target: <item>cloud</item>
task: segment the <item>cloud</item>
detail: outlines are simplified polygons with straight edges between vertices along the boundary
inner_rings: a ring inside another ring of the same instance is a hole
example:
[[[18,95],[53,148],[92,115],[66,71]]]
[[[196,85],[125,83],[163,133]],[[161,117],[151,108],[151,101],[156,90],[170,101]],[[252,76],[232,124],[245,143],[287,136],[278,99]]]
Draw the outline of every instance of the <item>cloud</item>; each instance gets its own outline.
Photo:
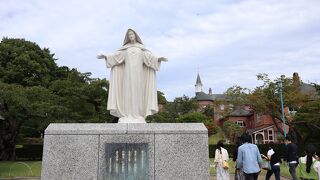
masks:
[[[199,69],[206,91],[210,87],[217,93],[221,93],[234,84],[252,88],[258,84],[254,75],[266,71],[272,78],[284,74],[290,77],[293,72],[299,72],[303,80],[319,82],[320,74],[316,69],[320,69],[319,53],[320,43],[320,1],[314,0],[285,0],[281,1],[271,0],[258,1],[254,0],[223,0],[213,1],[209,0],[197,1],[168,0],[151,2],[146,0],[130,1],[121,0],[117,1],[101,1],[97,0],[87,1],[72,0],[68,1],[14,1],[1,2],[0,11],[0,36],[23,38],[36,42],[42,47],[49,47],[52,52],[56,54],[58,64],[77,68],[83,72],[92,72],[94,77],[109,77],[109,71],[105,67],[104,62],[94,58],[101,51],[112,53],[121,46],[127,28],[134,28],[140,35],[147,48],[156,54],[170,58],[168,63],[162,63],[162,67],[158,74],[158,88],[166,94],[167,98],[171,100],[175,97],[185,94],[190,96],[194,96],[194,86],[196,75]]]

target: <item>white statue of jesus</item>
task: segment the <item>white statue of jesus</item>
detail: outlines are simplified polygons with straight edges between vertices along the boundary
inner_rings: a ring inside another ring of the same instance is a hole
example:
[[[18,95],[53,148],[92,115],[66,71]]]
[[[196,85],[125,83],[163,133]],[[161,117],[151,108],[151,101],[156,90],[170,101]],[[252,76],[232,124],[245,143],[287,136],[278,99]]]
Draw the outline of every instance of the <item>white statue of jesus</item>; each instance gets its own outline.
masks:
[[[123,46],[117,51],[111,55],[98,54],[97,59],[105,59],[108,68],[111,68],[110,82],[107,108],[113,116],[119,117],[119,123],[146,123],[145,118],[147,116],[158,112],[157,90],[156,85],[156,71],[159,70],[161,61],[167,61],[167,59],[163,57],[158,57],[152,54],[149,50],[145,48],[138,34],[133,29],[128,29],[124,41]]]

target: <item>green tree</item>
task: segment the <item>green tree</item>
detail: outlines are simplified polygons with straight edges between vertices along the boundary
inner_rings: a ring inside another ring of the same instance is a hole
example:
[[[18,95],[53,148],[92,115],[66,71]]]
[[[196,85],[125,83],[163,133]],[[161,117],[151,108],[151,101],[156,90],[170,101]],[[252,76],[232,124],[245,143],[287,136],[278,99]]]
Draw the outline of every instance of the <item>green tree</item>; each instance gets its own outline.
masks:
[[[1,115],[5,118],[1,122],[2,124],[0,130],[1,137],[0,138],[0,160],[13,160],[15,157],[15,148],[16,140],[20,132],[21,128],[26,122],[31,121],[39,121],[42,125],[47,124],[56,119],[55,111],[63,111],[66,109],[58,104],[59,97],[51,92],[47,89],[39,86],[29,87],[26,88],[20,85],[8,84],[0,82],[0,109]]]
[[[165,97],[164,93],[160,91],[157,91],[157,95],[158,103],[161,104],[167,104],[168,102]]]
[[[15,39],[3,38],[0,44],[0,81],[11,84],[20,84],[24,86],[48,86],[51,81],[57,78],[56,73],[58,70],[58,68],[53,57],[54,55],[50,53],[49,49],[46,48],[42,49],[36,44],[32,42],[26,41],[23,39]]]
[[[295,115],[293,121],[291,122],[292,126],[294,126],[295,130],[298,131],[299,137],[302,142],[319,142],[320,130],[320,99],[315,99],[317,100],[310,101],[306,103],[301,107],[299,109]]]
[[[309,94],[305,94],[301,92],[301,82],[295,82],[294,79],[285,77],[283,76],[274,80],[270,80],[267,74],[257,74],[257,80],[262,81],[262,85],[255,88],[251,91],[241,87],[235,86],[229,89],[226,94],[228,99],[231,104],[235,104],[239,106],[248,106],[255,112],[271,116],[274,124],[279,132],[283,135],[283,131],[281,127],[279,127],[279,122],[282,122],[281,117],[281,107],[279,95],[279,90],[278,83],[281,79],[283,86],[283,98],[285,107],[301,107],[305,102],[309,100]],[[292,118],[286,115],[287,123],[292,131],[299,133],[298,129],[296,127],[292,122]]]
[[[170,102],[166,104],[165,109],[170,115],[172,118],[173,119],[175,120],[182,115],[191,112],[196,112],[198,108],[198,105],[195,99],[189,97],[184,95],[185,96],[175,98],[173,102]]]
[[[236,137],[238,137],[243,133],[243,129],[237,124],[233,122],[228,121],[224,122],[224,123],[222,128],[224,132],[228,139],[229,139],[233,141],[234,141]]]
[[[147,122],[150,123],[171,123],[175,122],[173,118],[172,118],[168,112],[161,112],[157,113],[153,115],[148,116],[146,119]]]
[[[0,160],[13,160],[15,156],[15,146],[18,135],[24,135],[20,132],[30,131],[29,134],[41,134],[50,122],[113,122],[114,119],[107,110],[107,93],[109,86],[108,81],[90,78],[91,73],[81,73],[74,69],[70,69],[67,67],[58,67],[53,56],[48,49],[42,49],[34,43],[20,39],[12,39],[4,38],[0,44],[0,114],[2,117],[0,123]]]
[[[206,105],[208,106],[204,106],[206,107],[201,110],[202,114],[206,115],[207,117],[212,118],[214,117],[214,108],[209,105]]]
[[[190,112],[185,114],[184,114],[180,116],[177,120],[179,121],[177,122],[184,123],[200,123],[209,124],[213,121],[208,117],[199,112]]]

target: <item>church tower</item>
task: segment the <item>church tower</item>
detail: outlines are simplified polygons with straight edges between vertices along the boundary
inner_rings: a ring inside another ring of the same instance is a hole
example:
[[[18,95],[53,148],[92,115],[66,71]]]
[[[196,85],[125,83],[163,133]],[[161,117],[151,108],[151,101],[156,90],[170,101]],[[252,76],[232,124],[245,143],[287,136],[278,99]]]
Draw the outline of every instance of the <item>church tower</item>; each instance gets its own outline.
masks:
[[[198,73],[196,82],[195,87],[195,91],[196,93],[201,92],[202,92],[202,84],[199,73]]]

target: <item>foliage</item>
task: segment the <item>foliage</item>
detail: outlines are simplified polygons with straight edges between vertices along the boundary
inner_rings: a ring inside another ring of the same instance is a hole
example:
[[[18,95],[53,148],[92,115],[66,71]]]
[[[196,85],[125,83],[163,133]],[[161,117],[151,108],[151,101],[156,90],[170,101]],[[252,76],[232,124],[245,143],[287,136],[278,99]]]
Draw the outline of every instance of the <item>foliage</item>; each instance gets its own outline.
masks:
[[[285,156],[286,151],[286,147],[285,144],[275,144],[275,149],[279,154],[283,159]],[[257,144],[258,147],[261,154],[266,154],[269,149],[269,145],[267,144]],[[229,152],[229,156],[233,157],[233,152],[235,148],[235,145],[233,144],[224,144],[224,148]],[[298,157],[305,156],[305,147],[307,147],[303,144],[297,144],[298,148]],[[214,158],[216,146],[215,144],[210,144],[209,147],[209,156],[210,158]],[[317,144],[313,144],[319,152],[320,146],[320,145],[318,142]]]
[[[170,123],[174,122],[174,121],[168,112],[160,112],[158,113],[157,113],[153,115],[148,116],[146,119],[147,122],[150,123]]]
[[[194,112],[198,109],[198,105],[195,99],[189,97],[184,95],[185,96],[175,98],[173,102],[168,102],[170,103],[166,104],[165,109],[170,115],[174,120],[181,116],[182,115],[190,112]]]
[[[168,102],[165,97],[164,93],[160,91],[157,91],[157,95],[158,103],[161,104],[167,104]]]
[[[225,140],[224,136],[223,135],[221,127],[218,126],[214,124],[214,126],[212,127],[214,127],[212,131],[210,125],[208,127],[208,125],[206,126],[208,130],[208,136],[209,144],[215,144],[220,140]]]
[[[237,124],[233,122],[229,121],[225,121],[222,128],[224,132],[228,139],[232,140],[236,137],[238,137],[243,133],[243,129]]]
[[[49,49],[46,48],[42,49],[36,44],[32,42],[26,41],[23,39],[15,39],[3,38],[0,44],[0,81],[5,83],[16,84],[20,84],[24,86],[48,86],[51,81],[57,78],[56,73],[58,68],[53,57],[55,55],[50,53]]]
[[[188,113],[187,113],[181,116],[177,119],[178,122],[183,123],[200,123],[209,124],[213,121],[210,118],[198,112],[190,112]]]
[[[301,82],[296,79],[290,78],[283,76],[274,80],[270,80],[267,74],[257,74],[257,80],[262,81],[262,85],[257,87],[250,91],[250,90],[238,86],[234,86],[228,89],[226,93],[228,101],[232,104],[239,106],[248,106],[257,113],[271,116],[274,123],[280,133],[283,134],[283,129],[279,126],[279,122],[281,122],[281,105],[279,95],[280,90],[279,86],[279,82],[282,81],[282,86],[283,102],[285,107],[300,107],[304,104],[310,99],[310,95],[301,92]],[[292,122],[292,117],[288,116],[285,117],[289,126],[291,131],[296,131],[294,132],[298,134],[300,133],[298,129]],[[302,135],[297,135],[300,137],[300,140],[305,138],[301,136]]]
[[[213,118],[215,113],[214,112],[214,108],[209,105],[206,106],[201,110],[202,114],[207,115],[205,116],[209,117]]]
[[[312,142],[319,142],[320,130],[320,100],[316,100],[308,102],[301,107],[296,114],[292,123],[299,132],[301,136],[305,138],[305,141]]]
[[[108,81],[90,78],[91,73],[81,73],[74,69],[70,69],[67,67],[58,67],[53,56],[48,49],[42,49],[34,43],[20,39],[12,39],[4,38],[0,44],[0,113],[4,120],[0,121],[0,160],[5,160],[14,159],[15,155],[15,145],[18,135],[33,137],[39,137],[50,122],[114,122],[114,119],[106,109],[107,101]]]

